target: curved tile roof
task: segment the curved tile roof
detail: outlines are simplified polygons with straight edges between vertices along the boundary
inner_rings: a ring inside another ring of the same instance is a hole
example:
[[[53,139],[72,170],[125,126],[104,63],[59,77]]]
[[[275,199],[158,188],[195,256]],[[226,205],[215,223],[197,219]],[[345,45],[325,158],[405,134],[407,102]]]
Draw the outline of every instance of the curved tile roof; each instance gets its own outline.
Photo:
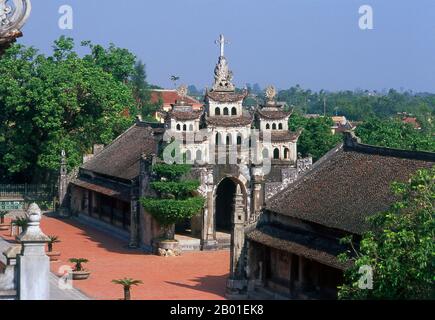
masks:
[[[363,145],[354,142],[353,146],[342,145],[331,151],[314,165],[312,170],[303,175],[295,182],[278,194],[270,199],[266,206],[269,211],[352,233],[360,234],[367,230],[366,218],[370,215],[387,210],[396,199],[391,191],[390,186],[393,181],[406,182],[418,169],[429,168],[435,165],[435,153],[421,152],[411,152]]]

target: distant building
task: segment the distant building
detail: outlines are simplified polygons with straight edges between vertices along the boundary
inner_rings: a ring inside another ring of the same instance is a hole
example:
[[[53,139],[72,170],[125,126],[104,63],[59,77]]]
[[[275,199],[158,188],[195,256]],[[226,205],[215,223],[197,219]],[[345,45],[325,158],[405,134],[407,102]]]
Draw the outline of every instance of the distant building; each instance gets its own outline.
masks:
[[[402,117],[402,122],[406,124],[410,124],[415,128],[413,129],[421,130],[421,126],[419,122],[418,123],[417,118],[413,117],[404,117],[403,119]]]
[[[167,112],[171,111],[174,105],[179,101],[183,100],[188,105],[192,106],[193,110],[197,111],[201,110],[204,104],[194,98],[190,96],[187,96],[182,99],[177,92],[177,90],[165,89],[154,89],[151,93],[151,103],[157,103],[162,102],[162,107],[156,112],[155,117],[159,122],[163,122]]]
[[[333,115],[332,120],[334,124],[332,128],[332,132],[333,134],[342,133],[349,130],[353,130],[355,128],[353,124],[349,121],[347,120],[345,116],[334,116]]]

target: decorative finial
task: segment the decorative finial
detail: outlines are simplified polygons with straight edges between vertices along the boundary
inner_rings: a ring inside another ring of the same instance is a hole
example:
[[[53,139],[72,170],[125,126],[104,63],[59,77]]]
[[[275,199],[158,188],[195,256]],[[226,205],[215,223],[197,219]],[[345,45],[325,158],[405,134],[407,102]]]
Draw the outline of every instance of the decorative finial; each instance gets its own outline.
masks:
[[[186,97],[188,93],[188,89],[186,85],[181,85],[177,88],[177,92],[178,96],[180,96],[183,101],[185,97]]]
[[[28,18],[30,14],[31,8],[31,4],[29,0],[0,0],[0,43],[2,42],[2,38],[18,33]]]
[[[66,153],[64,149],[62,149],[61,152],[61,156],[63,159],[66,155]]]
[[[273,101],[276,96],[276,90],[274,86],[271,85],[266,88],[265,95],[268,101],[271,102]]]
[[[223,57],[224,57],[225,44],[229,44],[229,42],[225,40],[225,38],[223,34],[221,34],[218,40],[215,41],[215,44],[218,44],[220,47],[220,56]]]

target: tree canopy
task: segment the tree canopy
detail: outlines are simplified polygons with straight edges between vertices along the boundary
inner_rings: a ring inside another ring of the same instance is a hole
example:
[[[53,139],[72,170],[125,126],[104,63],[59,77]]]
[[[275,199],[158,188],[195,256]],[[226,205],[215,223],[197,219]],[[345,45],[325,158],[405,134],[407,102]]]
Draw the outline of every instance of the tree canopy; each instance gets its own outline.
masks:
[[[391,187],[399,199],[388,211],[373,216],[369,219],[371,226],[371,231],[364,234],[358,248],[348,252],[355,255],[353,267],[345,273],[345,284],[339,288],[339,298],[344,299],[435,299],[434,272],[435,261],[434,257],[435,217],[435,168],[428,170],[421,170],[407,183],[396,183]],[[361,287],[361,279],[365,272],[361,273],[360,268],[366,266],[372,268],[372,289]],[[339,257],[344,261],[349,259],[349,254],[345,253]],[[342,242],[352,244],[352,238],[346,238]]]
[[[290,118],[289,123],[289,129],[295,131],[302,128],[303,130],[298,142],[298,152],[305,156],[312,155],[314,161],[316,161],[333,148],[342,140],[342,135],[333,135],[331,128],[333,124],[331,118],[326,117],[310,118],[306,118],[298,113],[294,113]]]
[[[431,130],[417,130],[410,124],[404,123],[397,119],[387,119],[371,118],[366,121],[357,127],[356,134],[363,142],[368,144],[393,148],[417,151],[418,150],[435,152],[435,140]]]
[[[152,189],[157,193],[157,197],[147,197],[140,199],[142,205],[165,229],[167,238],[172,239],[173,235],[172,231],[175,224],[184,220],[192,217],[199,213],[203,207],[205,202],[204,197],[200,196],[196,192],[200,185],[199,180],[188,180],[181,178],[191,171],[191,166],[183,164],[155,164],[152,171],[157,175],[156,180],[150,184]]]
[[[107,48],[84,41],[81,46],[90,49],[89,53],[81,57],[75,51],[75,44],[72,38],[62,37],[54,42],[52,55],[41,54],[34,48],[15,45],[8,49],[3,57],[0,69],[0,179],[17,182],[46,181],[56,178],[62,149],[66,150],[69,169],[81,164],[83,154],[90,152],[94,144],[107,144],[132,124],[132,117],[139,113],[143,102],[136,103],[131,93],[142,89],[140,81],[145,82],[145,75],[136,75],[143,65],[137,65],[135,56],[126,49],[121,49],[111,45]],[[145,101],[146,95],[139,98]]]

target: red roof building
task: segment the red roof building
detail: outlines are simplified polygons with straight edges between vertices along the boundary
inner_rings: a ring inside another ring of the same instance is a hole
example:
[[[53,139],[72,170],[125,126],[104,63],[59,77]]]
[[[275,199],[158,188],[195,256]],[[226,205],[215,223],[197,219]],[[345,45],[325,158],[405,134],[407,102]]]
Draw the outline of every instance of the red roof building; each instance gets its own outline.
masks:
[[[156,89],[151,91],[151,103],[157,103],[161,99],[163,103],[163,110],[167,112],[172,110],[172,105],[176,104],[176,101],[182,100],[182,97],[180,97],[176,90],[161,89],[161,90]],[[193,110],[201,110],[203,103],[202,103],[190,96],[186,96],[184,99],[185,103],[192,106]]]

